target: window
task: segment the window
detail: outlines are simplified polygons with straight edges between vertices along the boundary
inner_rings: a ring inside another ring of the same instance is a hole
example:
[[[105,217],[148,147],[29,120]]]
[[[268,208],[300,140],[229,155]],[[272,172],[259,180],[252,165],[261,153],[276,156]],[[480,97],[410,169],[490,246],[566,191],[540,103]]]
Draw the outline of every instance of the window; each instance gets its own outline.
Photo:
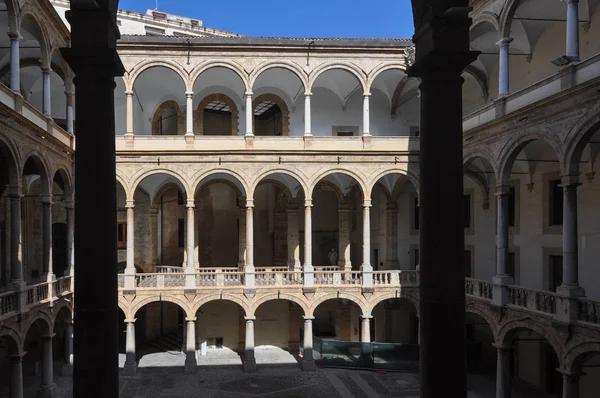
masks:
[[[516,273],[516,261],[515,252],[509,252],[507,253],[506,262],[506,273],[513,278],[514,283],[517,284]]]
[[[516,191],[514,186],[509,187],[508,206],[508,226],[513,227],[515,226],[516,216]]]
[[[464,268],[464,274],[465,278],[470,278],[472,277],[471,266],[471,251],[469,250],[464,250],[463,264]]]
[[[178,247],[180,248],[184,248],[185,244],[185,226],[184,219],[178,219]]]
[[[464,228],[470,228],[471,226],[471,196],[470,194],[467,194],[463,195],[463,224]]]
[[[351,131],[338,131],[337,134],[337,136],[352,136],[355,134]]]
[[[145,26],[145,29],[146,35],[151,36],[164,36],[166,32],[164,29],[157,28],[148,26]]]
[[[563,221],[563,191],[560,180],[550,180],[549,183],[549,225],[562,225]]]
[[[420,226],[420,210],[418,197],[415,197],[413,201],[413,216],[414,230],[419,230]]]
[[[126,248],[127,240],[127,223],[124,221],[118,221],[117,224],[117,248],[120,249],[124,249]]]
[[[562,255],[550,255],[549,262],[550,269],[549,272],[549,285],[548,287],[550,291],[556,291],[558,287],[562,284],[563,277],[562,270],[562,262],[563,260]]]

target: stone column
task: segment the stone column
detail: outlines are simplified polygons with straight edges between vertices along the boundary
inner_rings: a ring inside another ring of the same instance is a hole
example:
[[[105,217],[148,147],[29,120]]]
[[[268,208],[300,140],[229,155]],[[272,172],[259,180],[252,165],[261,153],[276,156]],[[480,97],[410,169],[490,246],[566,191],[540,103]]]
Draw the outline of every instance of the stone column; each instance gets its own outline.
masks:
[[[150,238],[151,246],[151,260],[152,266],[159,265],[159,248],[160,244],[159,235],[158,229],[159,229],[158,223],[159,217],[159,210],[158,206],[154,205],[150,207],[150,232],[151,240]]]
[[[186,352],[185,369],[185,373],[195,373],[197,369],[196,353],[195,330],[195,318],[186,318],[187,327],[186,332]]]
[[[126,327],[126,356],[123,373],[127,376],[134,376],[137,372],[136,346],[135,333],[135,319],[125,319]]]
[[[312,371],[316,370],[316,367],[313,354],[313,338],[312,323],[315,318],[311,317],[304,316],[304,343],[302,363],[302,369],[305,371]]]
[[[312,94],[310,93],[305,93],[305,132],[303,136],[308,137],[312,136],[311,123],[311,98]]]
[[[66,216],[67,232],[67,275],[74,276],[74,252],[73,248],[74,244],[74,205],[70,197],[65,203]]]
[[[134,95],[133,91],[127,91],[125,92],[126,96],[126,133],[125,135],[129,136],[133,136],[134,134],[133,115],[133,95]]]
[[[373,283],[373,269],[370,263],[371,248],[370,245],[370,234],[371,230],[370,219],[370,215],[371,199],[365,199],[363,206],[363,261],[361,267],[361,271],[363,275],[363,287],[372,287]]]
[[[467,8],[451,8],[454,4],[444,3],[417,20],[414,41],[416,45],[415,61],[408,71],[408,76],[420,78],[420,180],[419,199],[421,211],[420,228],[420,307],[419,311],[421,332],[420,346],[421,398],[464,397],[466,389],[465,295],[463,269],[464,245],[464,232],[462,215],[463,197],[463,171],[462,70],[477,58],[477,53],[469,50],[469,28],[471,23]],[[442,357],[453,358],[452,367],[438,359]]]
[[[238,218],[239,222],[239,237],[238,248],[239,246],[238,255],[238,268],[240,272],[244,271],[245,262],[246,254],[246,208],[241,204],[238,209],[239,214]]]
[[[127,214],[126,251],[126,267],[124,271],[124,290],[135,290],[136,285],[135,280],[136,269],[135,266],[135,223],[134,200],[127,200],[126,203]]]
[[[288,260],[288,266],[290,270],[295,272],[301,270],[299,240],[299,232],[298,205],[295,203],[291,203],[287,205],[287,238]]]
[[[579,373],[563,373],[563,387],[562,398],[579,398],[580,394],[579,387],[579,382],[581,374]]]
[[[398,208],[397,203],[389,202],[386,207],[386,256],[385,269],[400,269],[400,264],[398,260]]]
[[[77,321],[74,325],[74,355],[78,364],[74,369],[73,379],[78,381],[73,387],[73,397],[88,397],[92,387],[96,396],[115,397],[119,395],[118,345],[118,335],[116,327],[119,318],[117,276],[114,267],[108,264],[117,264],[116,227],[117,222],[115,144],[114,77],[123,75],[124,69],[116,50],[116,41],[119,34],[116,24],[116,2],[95,2],[95,7],[87,7],[79,1],[72,1],[66,14],[71,30],[70,48],[61,48],[62,57],[68,62],[76,77],[74,81],[77,95],[75,99],[76,130],[85,133],[77,136],[77,170],[74,184],[77,188],[75,215],[75,263],[86,265],[75,268],[75,296],[77,300],[74,317]],[[102,200],[98,200],[98,192],[102,193]]]
[[[369,93],[364,93],[363,98],[363,136],[367,137],[371,136],[370,131],[370,111],[369,98],[371,94]]]
[[[513,347],[496,346],[497,351],[496,384],[496,398],[511,398],[511,386],[510,363],[510,354]]]
[[[43,279],[47,282],[52,282],[56,280],[53,270],[52,257],[52,203],[53,205],[52,195],[44,195],[41,200],[42,205],[43,233],[43,251],[42,255],[43,271]]]
[[[497,42],[496,44],[499,48],[499,96],[505,96],[509,94],[509,50],[510,44],[513,40],[513,38],[507,37]]]
[[[74,93],[70,91],[66,91],[65,93],[66,97],[66,122],[67,132],[70,134],[74,134],[74,111],[73,107],[74,101]]]
[[[43,96],[42,110],[43,114],[47,117],[51,117],[51,95],[50,76],[50,72],[53,70],[49,68],[42,68]]]
[[[246,199],[246,253],[245,276],[245,288],[251,290],[255,288],[255,271],[254,262],[253,239],[253,209],[254,205],[252,199]]]
[[[10,383],[9,398],[23,398],[23,375],[22,366],[23,354],[19,354],[15,355],[10,355],[10,361],[11,365],[10,372]]]
[[[54,334],[41,336],[42,342],[42,377],[41,384],[38,391],[38,398],[50,398],[54,396],[55,384],[53,378],[53,363],[52,340]]]
[[[253,92],[249,91],[245,93],[246,97],[246,136],[254,136],[253,129],[253,109],[252,98]]]
[[[350,205],[345,200],[338,205],[338,242],[339,244],[338,265],[342,271],[349,272],[352,270],[352,266],[350,256]]]
[[[20,186],[9,186],[9,193],[11,208],[11,217],[10,221],[11,227],[11,236],[10,240],[11,244],[11,284],[17,288],[25,284],[23,277],[22,250],[21,216],[22,187]]]
[[[566,54],[568,58],[572,61],[579,61],[579,11],[578,13],[579,0],[567,0],[567,17],[566,40]]]
[[[508,303],[509,293],[507,286],[512,284],[513,280],[511,276],[507,274],[507,261],[509,240],[508,215],[508,209],[510,190],[509,186],[500,185],[496,187],[497,207],[497,230],[496,243],[497,253],[496,262],[497,268],[496,275],[492,279],[493,286],[492,303],[497,306],[503,306]]]
[[[68,320],[66,324],[65,337],[65,363],[61,370],[61,376],[71,376],[73,369],[73,322]]]
[[[10,74],[11,78],[10,83],[10,87],[12,91],[19,94],[21,93],[20,86],[20,42],[21,36],[17,33],[10,32],[8,35],[10,39]]]
[[[252,372],[256,371],[256,364],[254,352],[254,325],[255,317],[245,317],[246,324],[245,345],[245,349],[243,361],[243,365],[244,371],[248,372]]]
[[[578,176],[571,176],[562,176],[563,197],[563,281],[561,287],[561,291],[575,291],[579,295],[583,295],[583,289],[579,286],[578,277],[578,250],[577,187],[580,185]]]
[[[305,215],[304,248],[304,264],[303,268],[304,276],[304,287],[312,287],[314,284],[314,268],[312,262],[312,199],[305,199]]]
[[[186,92],[186,129],[185,136],[189,137],[193,137],[194,136],[193,125],[193,97],[194,93],[192,92]]]
[[[191,200],[188,199],[186,204],[187,214],[186,249],[185,267],[186,281],[185,289],[196,289],[196,279],[195,260],[194,251],[195,253],[194,223],[195,203],[193,199]]]
[[[361,319],[361,343],[369,343],[371,342],[370,329],[370,321],[372,317],[373,316],[362,316]]]

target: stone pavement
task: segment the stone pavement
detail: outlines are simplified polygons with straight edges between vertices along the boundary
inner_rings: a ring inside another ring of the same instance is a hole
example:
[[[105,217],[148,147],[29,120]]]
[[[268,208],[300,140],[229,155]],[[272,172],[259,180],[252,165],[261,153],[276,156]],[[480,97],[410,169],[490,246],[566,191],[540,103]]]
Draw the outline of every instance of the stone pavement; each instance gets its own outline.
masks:
[[[196,374],[184,375],[183,370],[185,355],[178,352],[156,353],[143,356],[140,361],[137,375],[133,377],[120,376],[120,397],[127,398],[249,398],[253,397],[276,398],[388,398],[396,397],[419,398],[419,374],[401,373],[383,373],[337,369],[318,369],[314,372],[304,372],[300,369],[297,358],[285,351],[272,347],[257,347],[256,352],[258,371],[251,374],[243,373],[240,357],[234,352],[226,349],[220,350],[208,350],[208,356],[198,356],[199,367]],[[494,380],[483,376],[469,375],[469,398],[495,398]],[[56,398],[66,398],[71,396],[71,378],[55,376],[56,385]],[[30,378],[25,397],[35,397],[36,385]],[[534,397],[529,394],[523,395],[513,394],[514,398]],[[124,362],[124,354],[120,358],[120,367]]]

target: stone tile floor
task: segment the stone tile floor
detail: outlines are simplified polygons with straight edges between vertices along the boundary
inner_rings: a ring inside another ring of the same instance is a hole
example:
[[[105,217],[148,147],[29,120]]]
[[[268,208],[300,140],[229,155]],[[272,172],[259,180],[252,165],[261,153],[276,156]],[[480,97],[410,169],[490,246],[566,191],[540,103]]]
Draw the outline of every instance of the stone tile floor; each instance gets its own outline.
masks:
[[[277,398],[388,398],[396,397],[413,398],[419,397],[419,383],[418,374],[400,373],[382,373],[336,369],[318,369],[314,372],[303,372],[298,365],[297,358],[285,351],[272,347],[257,347],[256,352],[258,371],[251,374],[243,372],[240,358],[235,352],[227,350],[209,350],[208,355],[198,357],[199,368],[196,374],[184,375],[183,370],[185,354],[173,352],[150,354],[144,356],[140,359],[138,373],[133,377],[122,376],[120,380],[120,396],[124,398],[193,398],[247,398],[254,397]],[[469,398],[495,398],[494,380],[483,376],[469,375]],[[55,398],[66,398],[71,396],[71,378],[59,376],[57,370]],[[26,380],[25,397],[35,397],[39,381],[29,376]],[[532,398],[531,394],[513,394],[514,398]],[[120,355],[120,367],[124,362],[124,355]],[[0,398],[6,392],[0,389]]]

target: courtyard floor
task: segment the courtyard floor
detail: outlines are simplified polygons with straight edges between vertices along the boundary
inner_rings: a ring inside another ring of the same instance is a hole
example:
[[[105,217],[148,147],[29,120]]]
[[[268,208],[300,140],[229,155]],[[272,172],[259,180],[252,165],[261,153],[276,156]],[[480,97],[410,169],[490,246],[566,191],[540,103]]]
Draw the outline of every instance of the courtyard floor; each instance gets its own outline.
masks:
[[[243,372],[240,358],[235,352],[227,350],[209,350],[206,356],[199,356],[198,361],[199,366],[196,374],[183,374],[185,355],[178,352],[165,352],[144,355],[140,360],[137,375],[132,377],[120,376],[120,396],[124,398],[168,397],[173,398],[240,398],[255,397],[278,398],[360,398],[419,397],[419,383],[418,374],[404,373],[378,373],[374,372],[323,368],[313,372],[304,372],[300,369],[297,358],[285,351],[272,347],[258,347],[255,352],[258,368],[257,372],[250,374]],[[470,375],[468,379],[469,383],[469,398],[495,398],[494,380],[483,376]],[[57,373],[55,398],[70,398],[72,391],[70,377],[61,377]],[[25,397],[36,397],[36,383],[31,377],[27,377]],[[514,398],[539,397],[528,392],[527,394],[513,394]],[[120,367],[124,362],[124,353],[120,357]]]

